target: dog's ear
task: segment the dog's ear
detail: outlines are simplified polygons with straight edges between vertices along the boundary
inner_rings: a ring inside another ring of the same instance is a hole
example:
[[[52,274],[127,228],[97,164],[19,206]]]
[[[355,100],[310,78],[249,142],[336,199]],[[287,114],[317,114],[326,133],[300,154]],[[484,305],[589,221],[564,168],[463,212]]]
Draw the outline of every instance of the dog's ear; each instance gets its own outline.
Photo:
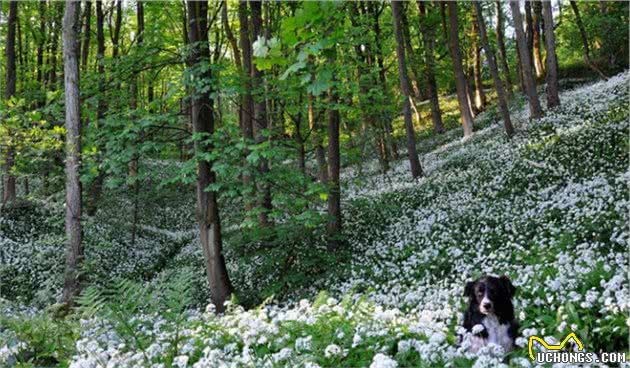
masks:
[[[506,275],[504,275],[500,277],[500,280],[503,286],[508,293],[508,294],[510,298],[514,296],[516,289],[516,287],[514,286]]]
[[[474,286],[475,282],[474,281],[470,281],[469,283],[468,281],[465,287],[464,294],[465,297],[469,297],[473,295],[474,290]]]

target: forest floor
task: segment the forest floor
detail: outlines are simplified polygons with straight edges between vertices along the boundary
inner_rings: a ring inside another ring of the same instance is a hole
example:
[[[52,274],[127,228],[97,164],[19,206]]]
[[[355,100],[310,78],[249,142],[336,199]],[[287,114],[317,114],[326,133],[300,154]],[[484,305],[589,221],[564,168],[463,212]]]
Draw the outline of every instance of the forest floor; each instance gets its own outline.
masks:
[[[590,351],[628,351],[628,312],[630,297],[627,280],[629,145],[628,105],[630,74],[626,72],[604,81],[566,90],[561,95],[562,105],[538,120],[528,121],[526,105],[515,104],[513,114],[519,132],[508,142],[503,133],[501,123],[492,110],[478,116],[475,136],[461,141],[455,129],[440,137],[419,141],[425,178],[412,180],[407,160],[398,161],[387,174],[379,174],[375,165],[346,170],[343,176],[344,224],[347,244],[339,259],[311,257],[323,247],[295,246],[295,270],[283,275],[284,249],[256,250],[243,257],[230,243],[239,229],[230,226],[230,212],[226,213],[228,266],[240,303],[230,303],[225,315],[217,316],[208,308],[189,308],[207,301],[200,248],[196,238],[190,188],[148,192],[136,243],[129,245],[129,199],[114,199],[85,224],[87,274],[93,283],[107,288],[90,287],[81,298],[78,312],[62,320],[47,306],[58,297],[63,266],[63,222],[61,198],[53,196],[37,206],[17,209],[0,218],[0,365],[45,366],[96,367],[245,367],[258,366],[325,367],[444,367],[531,366],[526,350],[526,337],[539,334],[551,343],[575,331]],[[499,347],[490,346],[475,354],[467,352],[467,343],[458,344],[465,282],[485,274],[508,275],[516,286],[515,307],[521,327],[518,349],[505,356]],[[168,175],[173,163],[153,162],[156,175]],[[246,309],[238,304],[259,304],[259,298],[274,295],[258,307]]]

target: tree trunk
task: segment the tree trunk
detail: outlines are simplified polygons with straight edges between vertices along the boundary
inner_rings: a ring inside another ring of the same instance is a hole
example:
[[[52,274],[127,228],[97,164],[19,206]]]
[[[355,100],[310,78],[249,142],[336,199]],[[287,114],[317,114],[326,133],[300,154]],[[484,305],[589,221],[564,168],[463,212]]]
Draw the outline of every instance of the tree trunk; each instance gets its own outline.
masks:
[[[533,42],[534,38],[533,23],[531,4],[532,0],[525,0],[524,4],[525,14],[525,29],[527,48],[530,60],[533,60]],[[532,64],[533,66],[533,61]]]
[[[63,21],[63,50],[64,72],[65,100],[66,153],[66,174],[65,225],[67,239],[66,252],[66,266],[64,278],[64,285],[62,295],[62,302],[68,306],[72,306],[75,298],[80,293],[81,281],[79,269],[83,256],[81,220],[81,184],[80,180],[81,152],[81,136],[79,70],[79,11],[80,3],[75,1],[67,0],[65,6],[65,11]]]
[[[482,72],[481,59],[481,48],[478,42],[478,25],[474,13],[473,15],[472,29],[471,33],[473,57],[473,77],[475,90],[474,99],[475,106],[478,111],[482,111],[485,107],[486,103],[486,97],[483,88]]]
[[[267,140],[265,136],[268,126],[266,103],[266,97],[263,82],[263,72],[254,65],[252,67],[252,88],[258,95],[254,102],[254,139],[257,144],[261,144]],[[269,165],[267,160],[261,157],[258,169],[259,173],[257,180],[257,190],[260,196],[259,201],[260,210],[259,219],[261,226],[267,226],[271,225],[269,215],[272,209],[272,199],[268,175],[269,171]],[[261,1],[250,1],[252,28],[252,40],[255,40],[263,36],[262,20]]]
[[[139,169],[139,153],[136,151],[133,156],[128,165],[128,174],[131,179],[131,187],[133,195],[132,224],[131,244],[135,245],[138,224],[139,220],[140,190],[140,184],[138,179]],[[136,0],[137,35],[136,43],[139,48],[142,48],[144,37],[144,5],[142,0]],[[130,82],[131,86],[130,107],[132,114],[136,114],[136,110],[138,109],[139,90],[138,85],[138,75],[135,73]],[[140,143],[141,142],[134,142],[134,146]]]
[[[560,105],[558,81],[558,67],[555,46],[554,24],[551,6],[550,2],[544,1],[542,7],[544,30],[544,34],[546,53],[546,71],[547,93],[547,108],[550,109]]]
[[[18,5],[17,1],[10,1],[9,6],[9,13],[7,23],[8,30],[5,53],[6,59],[6,70],[5,99],[10,100],[16,93],[16,63],[15,56],[16,30]],[[12,172],[15,159],[15,151],[14,142],[10,141],[6,147],[4,164],[5,174],[4,189],[3,204],[14,202],[16,199],[16,179]]]
[[[514,19],[514,23],[521,64],[521,68],[523,73],[523,80],[526,90],[526,96],[528,100],[530,112],[530,118],[540,118],[543,114],[536,89],[536,83],[533,74],[532,65],[529,51],[526,42],[527,42],[525,34],[522,27],[522,18],[519,7],[518,1],[510,1],[510,5]]]
[[[50,66],[47,78],[50,90],[57,90],[57,58],[59,38],[59,27],[54,26],[54,24],[59,24],[59,15],[63,6],[63,2],[55,2],[53,8],[55,11],[55,15],[50,17],[51,19],[51,24],[50,28],[52,41],[51,42],[49,62]]]
[[[511,120],[507,103],[507,96],[504,90],[502,82],[500,78],[495,56],[494,51],[490,46],[488,40],[486,28],[480,3],[478,2],[473,2],[474,8],[475,8],[476,20],[478,24],[479,35],[482,46],[484,49],[497,94],[498,98],[498,103],[501,115],[503,119],[504,127],[507,135],[510,137],[514,134],[514,129]]]
[[[438,90],[435,75],[434,42],[435,42],[433,28],[427,24],[429,19],[427,16],[424,1],[417,0],[417,4],[420,16],[420,27],[424,44],[427,85],[430,99],[431,111],[433,126],[435,132],[441,134],[445,132],[445,129],[442,120],[441,112],[439,104]]]
[[[387,152],[381,144],[380,141],[383,136],[381,127],[377,122],[377,118],[373,111],[370,111],[370,107],[375,105],[374,97],[370,93],[370,89],[378,83],[370,72],[373,66],[371,43],[369,42],[365,45],[354,44],[354,49],[357,56],[357,79],[359,86],[358,98],[363,122],[361,129],[361,135],[368,135],[368,129],[374,129],[376,134],[374,134],[376,149],[377,147],[378,160],[383,173],[389,172],[389,159]],[[353,3],[351,17],[352,26],[357,29],[361,26],[356,21],[361,17],[357,3]],[[363,140],[362,146],[365,147],[367,140]],[[361,154],[365,154],[363,148]],[[408,45],[409,49],[412,46]]]
[[[90,50],[91,22],[92,5],[91,1],[85,1],[85,18],[83,26],[83,32],[82,36],[83,40],[83,45],[81,49],[82,54],[81,59],[81,63],[82,71],[86,71],[88,66],[89,50]]]
[[[513,88],[513,84],[511,79],[504,37],[504,20],[502,6],[502,1],[496,1],[496,37],[498,46],[500,63],[501,64],[504,77],[505,87],[507,94],[511,97]]]
[[[590,54],[590,48],[586,31],[580,15],[579,9],[575,1],[571,0],[570,3],[576,18],[576,23],[580,32],[580,34],[583,46],[584,56],[585,61],[589,67],[593,70],[603,79],[608,80],[607,76],[598,68],[592,60]]]
[[[216,182],[216,176],[212,168],[214,162],[201,160],[197,163],[197,216],[207,275],[210,288],[211,300],[218,312],[224,312],[224,303],[229,297],[232,292],[232,288],[225,264],[222,248],[221,228],[216,191],[205,191],[208,187]],[[210,55],[208,41],[208,1],[196,1],[188,0],[187,7],[189,20],[188,39],[191,46],[188,62],[189,68],[195,68],[196,78],[211,80],[211,68],[205,68],[200,70],[194,66],[207,63]],[[205,134],[204,140],[196,140],[194,144],[196,152],[213,152],[212,144],[207,141],[213,138],[214,128],[213,102],[210,96],[212,91],[200,90],[194,84],[191,89],[191,103],[193,132],[197,134]]]
[[[321,130],[315,114],[314,100],[315,98],[313,94],[309,93],[308,96],[308,119],[309,127],[315,140],[315,152],[318,170],[318,180],[324,184],[328,182],[328,166],[321,136]],[[312,79],[313,81],[314,76],[313,74]]]
[[[227,0],[223,0],[222,9],[222,24],[229,42],[232,49],[234,63],[238,71],[241,71],[242,67],[241,59],[241,55],[236,37],[235,36],[230,25],[228,13],[228,4]]]
[[[340,146],[339,137],[340,115],[338,109],[338,98],[335,86],[330,89],[328,93],[329,102],[328,113],[328,183],[329,193],[327,201],[328,213],[327,236],[327,247],[329,251],[335,251],[341,244],[341,232],[342,228],[341,207],[340,170]],[[336,62],[335,56],[331,56],[328,61],[331,65]]]
[[[247,1],[240,1],[238,5],[239,29],[239,41],[242,52],[241,75],[243,91],[241,95],[240,122],[241,133],[247,144],[251,144],[254,140],[253,125],[254,103],[251,92],[252,90],[252,43],[250,40],[249,20],[247,6]],[[244,203],[244,208],[247,213],[254,208],[254,203],[251,199],[255,193],[255,189],[252,178],[247,169],[242,175],[242,179],[244,187],[252,190],[251,194],[245,196]],[[249,149],[245,149],[244,154],[243,165],[247,165],[246,157],[249,153]]]
[[[374,2],[367,2],[367,6],[368,10],[372,16],[372,24],[373,28],[376,58],[376,62],[378,66],[379,82],[383,92],[383,96],[389,96],[389,92],[387,87],[386,70],[384,64],[384,59],[381,41],[380,12],[377,8]],[[398,159],[398,148],[392,134],[391,118],[386,114],[381,114],[381,123],[384,129],[384,136],[389,148],[387,151],[391,154],[391,159],[396,160]]]
[[[407,146],[408,156],[410,163],[411,171],[413,178],[417,178],[423,175],[421,165],[417,154],[415,134],[411,116],[411,90],[407,73],[404,45],[402,26],[402,5],[400,1],[392,1],[391,5],[392,7],[394,33],[396,40],[396,51],[398,62],[399,77],[401,89],[401,93],[403,97],[403,108],[404,122],[407,138]]]
[[[111,35],[112,47],[112,56],[114,60],[118,57],[120,45],[120,33],[122,22],[122,4],[123,0],[117,0],[115,4],[116,11],[116,15],[114,27],[113,31]],[[110,25],[111,28],[111,22]]]
[[[38,42],[37,57],[36,64],[37,62],[37,80],[40,90],[45,91],[43,65],[45,48],[47,36],[46,31],[46,11],[47,5],[46,0],[40,0],[39,5],[39,14],[40,20],[39,31],[40,33]],[[44,105],[46,100],[45,93],[41,92],[39,103],[40,107]]]
[[[104,23],[103,1],[96,1],[97,31],[97,53],[98,91],[97,113],[96,124],[100,126],[105,115],[106,110],[105,71],[104,67],[105,59],[105,46]],[[86,211],[89,216],[94,216],[97,212],[105,176],[105,172],[99,167],[97,177],[90,183],[88,204],[87,202]],[[102,160],[97,156],[97,165]]]
[[[542,7],[542,0],[533,0],[533,15],[532,19],[533,23],[533,49],[534,65],[537,78],[542,78],[544,74],[543,60],[542,55],[541,49],[542,45],[541,44],[542,40],[541,35]]]
[[[411,43],[411,35],[409,29],[409,25],[407,17],[403,6],[403,10],[401,13],[401,23],[405,48],[405,53],[408,60],[409,73],[408,74],[412,91],[412,108],[419,124],[421,120],[421,117],[416,107],[416,102],[421,101],[426,99],[424,93],[421,89],[421,75],[419,69],[419,63],[417,59]]]
[[[471,113],[471,108],[469,102],[467,90],[468,84],[463,70],[461,53],[459,46],[458,31],[459,27],[458,23],[457,4],[454,2],[448,2],[449,34],[449,47],[451,54],[456,84],[456,89],[460,112],[464,130],[464,137],[470,137],[473,133],[473,117]]]

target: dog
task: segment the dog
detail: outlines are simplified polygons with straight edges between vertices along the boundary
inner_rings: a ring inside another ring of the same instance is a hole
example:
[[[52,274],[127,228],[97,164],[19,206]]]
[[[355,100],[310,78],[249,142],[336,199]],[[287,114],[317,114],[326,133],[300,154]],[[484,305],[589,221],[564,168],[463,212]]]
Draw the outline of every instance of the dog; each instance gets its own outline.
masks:
[[[492,276],[485,276],[473,281],[468,282],[465,287],[464,296],[468,298],[468,307],[465,313],[463,326],[465,330],[473,334],[471,349],[474,352],[491,343],[502,346],[506,353],[514,349],[519,326],[515,318],[512,300],[516,289],[507,276],[496,277]]]

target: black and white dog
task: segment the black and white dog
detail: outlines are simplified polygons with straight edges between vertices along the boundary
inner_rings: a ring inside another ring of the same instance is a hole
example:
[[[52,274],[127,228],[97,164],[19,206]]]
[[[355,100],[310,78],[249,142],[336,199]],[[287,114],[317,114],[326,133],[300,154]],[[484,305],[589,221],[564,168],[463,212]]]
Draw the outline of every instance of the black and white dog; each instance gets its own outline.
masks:
[[[487,344],[492,343],[502,346],[506,353],[513,350],[519,326],[515,320],[514,309],[512,302],[515,288],[506,276],[497,277],[485,276],[473,281],[467,282],[463,296],[468,297],[469,305],[464,315],[464,328],[473,334],[471,350],[475,352]]]

